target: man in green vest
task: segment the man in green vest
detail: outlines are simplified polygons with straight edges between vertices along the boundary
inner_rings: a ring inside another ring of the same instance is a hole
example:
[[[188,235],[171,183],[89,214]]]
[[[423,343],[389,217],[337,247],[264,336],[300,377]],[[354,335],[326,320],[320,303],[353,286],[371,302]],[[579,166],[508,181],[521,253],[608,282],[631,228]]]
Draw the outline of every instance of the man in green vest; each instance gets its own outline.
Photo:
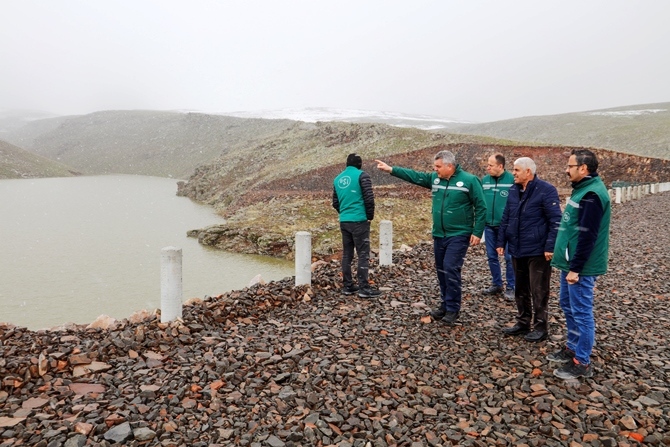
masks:
[[[514,176],[509,172],[505,170],[505,156],[501,153],[495,153],[489,157],[487,165],[487,175],[483,177],[482,182],[487,209],[486,216],[486,224],[484,234],[488,263],[492,278],[492,285],[481,293],[485,295],[494,295],[504,292],[505,299],[510,300],[514,299],[515,280],[511,254],[506,248],[504,254],[505,264],[506,288],[503,290],[502,272],[497,249],[497,236],[501,220],[510,189],[514,184]]]
[[[378,163],[377,168],[396,177],[432,191],[432,214],[433,222],[432,233],[433,237],[435,262],[440,289],[441,300],[440,307],[429,314],[432,318],[448,325],[454,325],[460,316],[462,288],[461,271],[469,245],[478,245],[482,236],[485,224],[486,205],[480,178],[464,170],[456,163],[454,154],[443,149],[434,156],[433,172],[420,172],[405,168],[393,167],[379,160],[374,160]]]
[[[595,336],[595,325],[593,313],[593,290],[597,277],[606,273],[608,268],[609,234],[611,207],[610,198],[606,187],[597,172],[598,161],[594,153],[585,149],[574,149],[569,159],[566,172],[572,183],[573,191],[564,210],[555,245],[552,265],[561,271],[560,292],[559,303],[565,315],[567,330],[567,343],[563,348],[547,356],[548,361],[565,364],[554,371],[554,375],[563,379],[574,379],[580,377],[590,377],[594,374],[590,359]]]
[[[370,221],[374,219],[375,204],[370,175],[362,170],[362,158],[354,153],[347,156],[346,169],[335,178],[332,201],[332,205],[339,214],[340,226],[343,245],[342,268],[343,280],[343,294],[351,295],[357,292],[359,297],[370,298],[381,295],[380,291],[370,287],[368,278],[369,268],[370,236]],[[358,264],[357,273],[358,287],[353,282],[351,266],[355,250],[358,255]]]

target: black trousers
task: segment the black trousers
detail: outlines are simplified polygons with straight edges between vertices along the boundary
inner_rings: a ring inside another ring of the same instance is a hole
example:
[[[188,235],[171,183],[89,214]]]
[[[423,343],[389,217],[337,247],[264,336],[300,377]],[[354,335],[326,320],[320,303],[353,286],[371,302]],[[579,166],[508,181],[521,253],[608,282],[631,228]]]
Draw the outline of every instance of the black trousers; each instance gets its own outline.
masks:
[[[351,264],[353,260],[355,250],[358,256],[357,278],[359,287],[363,288],[368,286],[369,259],[370,247],[370,221],[362,222],[340,222],[340,227],[342,235],[343,250],[342,263],[343,285],[350,288],[353,284]]]
[[[548,308],[551,274],[551,261],[547,261],[544,256],[512,258],[515,277],[515,297],[518,313],[516,318],[518,324],[535,330],[547,332],[548,326]]]

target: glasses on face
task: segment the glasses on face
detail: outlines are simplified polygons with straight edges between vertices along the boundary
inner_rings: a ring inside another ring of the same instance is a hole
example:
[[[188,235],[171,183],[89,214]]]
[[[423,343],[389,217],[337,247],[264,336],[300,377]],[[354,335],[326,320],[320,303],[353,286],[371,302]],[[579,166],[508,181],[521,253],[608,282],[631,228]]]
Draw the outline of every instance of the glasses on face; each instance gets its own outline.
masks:
[[[567,166],[568,168],[577,167],[581,166],[581,164],[572,165],[568,164]]]

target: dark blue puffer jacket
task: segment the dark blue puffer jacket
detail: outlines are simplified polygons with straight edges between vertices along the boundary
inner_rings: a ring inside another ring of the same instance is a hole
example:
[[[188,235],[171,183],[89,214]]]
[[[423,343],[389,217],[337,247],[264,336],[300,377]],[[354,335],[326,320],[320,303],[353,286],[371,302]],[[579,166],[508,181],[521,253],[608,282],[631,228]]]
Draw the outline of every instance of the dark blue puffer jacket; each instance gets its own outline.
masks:
[[[536,176],[527,185],[525,192],[520,197],[520,185],[515,184],[510,188],[507,203],[502,217],[497,240],[498,247],[504,247],[507,243],[510,256],[517,258],[535,256],[543,256],[545,252],[553,253],[558,229],[561,219],[560,200],[556,188],[548,182],[541,180]]]

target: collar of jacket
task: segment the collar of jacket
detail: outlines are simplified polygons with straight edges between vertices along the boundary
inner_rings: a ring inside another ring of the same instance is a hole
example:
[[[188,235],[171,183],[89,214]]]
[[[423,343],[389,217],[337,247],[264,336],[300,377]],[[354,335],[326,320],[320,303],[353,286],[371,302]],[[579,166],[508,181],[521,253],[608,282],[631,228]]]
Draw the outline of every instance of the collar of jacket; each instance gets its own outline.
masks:
[[[572,185],[573,189],[579,189],[585,186],[598,177],[599,177],[599,173],[595,172],[591,174],[584,177],[584,178],[577,182],[572,182]]]

